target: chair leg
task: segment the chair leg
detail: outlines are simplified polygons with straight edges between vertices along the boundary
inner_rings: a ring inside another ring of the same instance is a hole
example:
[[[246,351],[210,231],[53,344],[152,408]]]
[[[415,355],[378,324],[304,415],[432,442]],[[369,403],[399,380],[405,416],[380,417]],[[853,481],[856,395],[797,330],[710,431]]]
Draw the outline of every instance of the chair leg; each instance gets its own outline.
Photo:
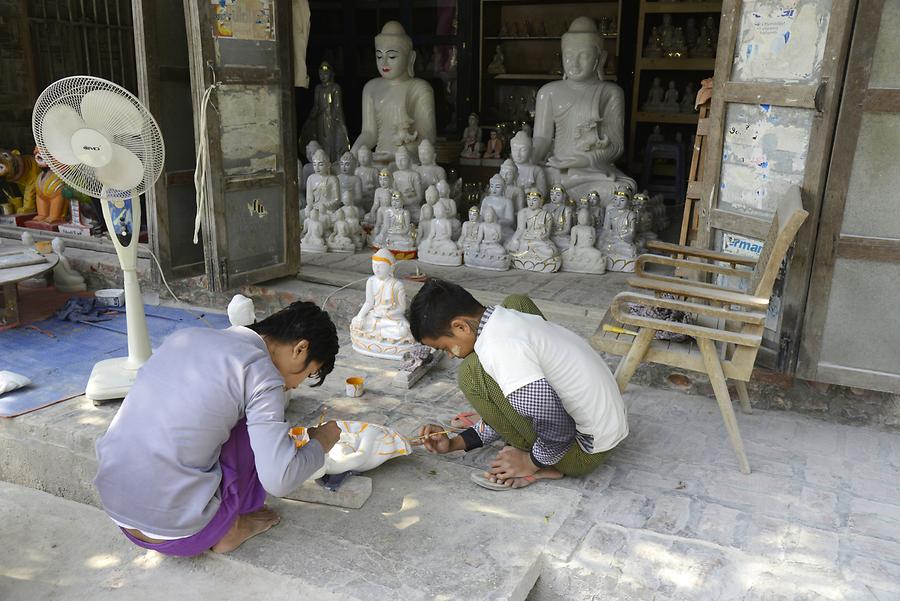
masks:
[[[707,371],[730,439],[738,460],[740,471],[745,474],[750,474],[750,467],[744,449],[724,374],[716,352],[715,344],[709,339],[697,338]]]
[[[747,389],[746,382],[738,380],[735,380],[735,384],[742,410],[746,414],[751,414],[753,413]]]
[[[629,382],[637,368],[642,361],[653,338],[656,330],[648,328],[641,328],[634,340],[628,354],[623,357],[616,370],[615,375],[620,392],[624,392]]]

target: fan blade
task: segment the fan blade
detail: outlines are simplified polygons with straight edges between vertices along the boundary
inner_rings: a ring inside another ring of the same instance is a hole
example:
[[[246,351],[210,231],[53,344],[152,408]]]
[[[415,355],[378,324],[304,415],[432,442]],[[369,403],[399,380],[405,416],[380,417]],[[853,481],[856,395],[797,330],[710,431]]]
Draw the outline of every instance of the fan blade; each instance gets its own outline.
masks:
[[[144,124],[144,120],[140,112],[128,99],[108,90],[94,90],[84,95],[81,102],[81,114],[87,126],[114,135],[122,134],[127,135],[140,135]]]
[[[65,104],[58,104],[47,110],[41,123],[41,134],[48,153],[57,162],[68,165],[78,165],[79,161],[71,147],[70,140],[75,131],[84,128],[84,123],[75,109]]]
[[[133,152],[122,146],[113,143],[112,148],[112,157],[109,163],[104,166],[96,168],[96,176],[106,187],[124,191],[128,191],[134,188],[144,180],[144,167],[140,160]]]

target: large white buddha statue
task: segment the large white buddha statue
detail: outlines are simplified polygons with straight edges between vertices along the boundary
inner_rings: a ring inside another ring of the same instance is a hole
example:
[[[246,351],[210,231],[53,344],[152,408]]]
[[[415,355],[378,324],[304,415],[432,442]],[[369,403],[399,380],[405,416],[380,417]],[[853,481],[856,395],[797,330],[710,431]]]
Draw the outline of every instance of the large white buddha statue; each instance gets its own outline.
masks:
[[[394,276],[396,259],[392,253],[386,249],[381,249],[372,256],[372,268],[374,275],[367,280],[365,301],[356,316],[351,320],[350,329],[352,346],[356,351],[366,355],[398,360],[402,360],[404,353],[411,350],[415,345],[405,313],[407,306],[406,292],[401,281]]]
[[[534,161],[540,163],[546,162],[551,180],[563,184],[571,196],[578,198],[596,189],[605,195],[611,195],[615,189],[616,182],[627,181],[634,185],[633,181],[616,168],[613,163],[622,155],[625,146],[624,125],[624,94],[622,88],[614,83],[602,81],[603,69],[607,54],[603,49],[602,40],[592,19],[583,16],[575,19],[561,41],[563,63],[565,74],[564,79],[546,84],[540,89],[537,97],[534,127]]]
[[[367,82],[362,92],[362,130],[351,150],[355,153],[362,144],[374,150],[374,161],[384,164],[390,162],[398,148],[405,147],[412,156],[417,156],[417,146],[423,140],[436,141],[434,93],[429,83],[414,76],[414,64],[416,56],[411,38],[407,35],[402,25],[396,21],[389,21],[383,27],[381,33],[375,36],[375,58],[380,77]]]

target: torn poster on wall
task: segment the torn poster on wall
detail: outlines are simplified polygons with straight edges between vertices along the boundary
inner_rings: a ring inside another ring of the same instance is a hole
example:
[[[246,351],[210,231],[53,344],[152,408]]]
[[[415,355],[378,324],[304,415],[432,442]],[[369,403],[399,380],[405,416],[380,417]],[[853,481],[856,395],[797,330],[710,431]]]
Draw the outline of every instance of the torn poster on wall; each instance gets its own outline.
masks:
[[[214,13],[214,36],[221,38],[272,41],[275,37],[272,0],[210,0]]]
[[[763,246],[763,241],[724,231],[720,233],[719,248],[721,252],[754,259],[759,259]],[[766,316],[765,329],[776,332],[778,328],[778,321],[781,305],[781,297],[777,290],[771,297]],[[717,285],[748,293],[749,279],[717,274],[716,279]],[[717,262],[718,265],[730,268],[730,264],[723,262]]]
[[[814,83],[819,78],[828,28],[831,0],[751,0],[744,3],[739,35],[735,50],[732,76],[734,81],[773,81],[797,83]]]
[[[718,201],[720,207],[765,218],[774,213],[778,200],[791,185],[801,185],[803,180],[813,114],[813,110],[766,105],[729,104],[726,113],[722,165]]]

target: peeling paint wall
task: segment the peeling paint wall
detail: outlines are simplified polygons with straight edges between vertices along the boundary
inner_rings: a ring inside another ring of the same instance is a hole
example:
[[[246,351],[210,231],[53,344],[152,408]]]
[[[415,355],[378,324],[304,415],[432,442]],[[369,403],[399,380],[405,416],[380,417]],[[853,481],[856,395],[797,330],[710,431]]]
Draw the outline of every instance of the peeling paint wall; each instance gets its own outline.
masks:
[[[275,172],[278,168],[278,156],[281,142],[280,115],[280,89],[276,86],[240,85],[223,85],[217,93],[220,116],[223,165],[226,175],[231,176]]]

